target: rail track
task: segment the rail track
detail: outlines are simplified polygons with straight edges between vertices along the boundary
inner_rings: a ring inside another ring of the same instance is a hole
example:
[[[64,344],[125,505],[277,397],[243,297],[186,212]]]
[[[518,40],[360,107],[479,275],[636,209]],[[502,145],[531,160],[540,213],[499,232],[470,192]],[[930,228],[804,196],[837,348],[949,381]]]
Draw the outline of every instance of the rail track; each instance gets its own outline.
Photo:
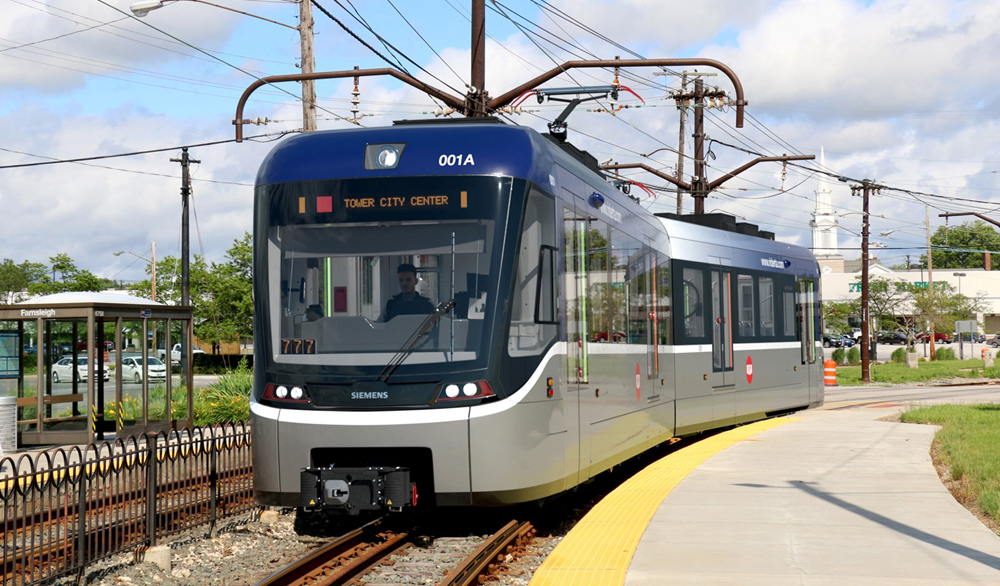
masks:
[[[500,570],[504,563],[519,553],[534,535],[534,529],[529,522],[511,521],[490,537],[440,537],[432,540],[421,535],[420,530],[412,526],[400,531],[389,530],[383,517],[333,540],[259,582],[256,586],[337,586],[362,583],[368,586],[424,585],[431,583],[441,586],[466,586],[482,584],[487,576]]]

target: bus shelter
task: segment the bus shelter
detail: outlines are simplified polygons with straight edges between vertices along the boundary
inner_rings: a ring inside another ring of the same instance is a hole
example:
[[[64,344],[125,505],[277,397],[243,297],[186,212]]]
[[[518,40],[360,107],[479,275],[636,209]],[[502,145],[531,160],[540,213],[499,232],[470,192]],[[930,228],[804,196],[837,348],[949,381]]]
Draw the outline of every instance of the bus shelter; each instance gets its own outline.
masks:
[[[82,444],[106,439],[112,432],[117,438],[146,433],[164,433],[179,426],[193,427],[192,316],[191,307],[169,306],[138,297],[113,293],[74,292],[43,296],[14,305],[0,306],[0,395],[17,396],[17,436],[19,445]],[[180,353],[170,352],[177,343],[182,344]]]

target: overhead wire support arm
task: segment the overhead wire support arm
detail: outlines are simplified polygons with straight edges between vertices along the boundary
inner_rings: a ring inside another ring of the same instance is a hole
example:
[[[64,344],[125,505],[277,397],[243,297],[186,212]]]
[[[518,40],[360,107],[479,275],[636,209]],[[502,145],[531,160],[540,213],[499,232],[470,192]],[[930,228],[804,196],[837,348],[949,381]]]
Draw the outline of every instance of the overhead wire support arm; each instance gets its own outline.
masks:
[[[645,59],[568,61],[499,96],[488,101],[487,106],[488,110],[492,111],[508,105],[512,101],[526,92],[563,73],[570,69],[589,68],[628,67],[659,67],[666,66],[671,67],[704,66],[712,67],[724,73],[733,84],[736,97],[736,128],[743,128],[745,100],[741,82],[731,68],[720,62],[712,59],[696,58],[669,58],[667,59]]]
[[[465,100],[425,83],[397,70],[390,68],[379,68],[377,69],[357,69],[328,72],[320,72],[270,76],[261,78],[248,86],[241,96],[238,103],[235,118],[232,123],[236,126],[236,142],[243,142],[243,125],[252,122],[243,118],[244,107],[251,94],[257,89],[265,85],[270,85],[287,82],[298,82],[310,80],[331,79],[350,77],[391,76],[427,94],[440,100],[449,106],[464,112]]]

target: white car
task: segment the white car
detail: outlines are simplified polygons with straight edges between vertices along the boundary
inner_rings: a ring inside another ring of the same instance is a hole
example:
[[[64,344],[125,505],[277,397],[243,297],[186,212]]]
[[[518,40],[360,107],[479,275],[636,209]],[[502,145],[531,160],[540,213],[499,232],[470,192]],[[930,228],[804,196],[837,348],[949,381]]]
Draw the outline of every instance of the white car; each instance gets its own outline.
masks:
[[[75,375],[73,367],[73,357],[62,358],[52,366],[51,378],[53,383],[70,382],[75,379],[77,381],[83,381],[87,380],[88,374],[88,358],[85,356],[78,356],[76,360],[77,365]],[[106,367],[103,370],[103,377],[104,381],[108,381],[110,377],[110,368]]]
[[[149,357],[145,374],[143,371],[143,361],[142,357],[130,357],[123,360],[121,369],[122,381],[133,381],[140,384],[143,380],[144,376],[148,376],[149,380],[166,380],[166,365],[158,359],[154,357]]]
[[[171,362],[177,365],[180,361],[181,353],[181,343],[176,343],[173,347],[170,353]],[[166,361],[166,353],[164,349],[160,348],[158,351],[158,356],[161,361]],[[196,346],[192,346],[192,355],[197,354],[204,354],[206,353]]]

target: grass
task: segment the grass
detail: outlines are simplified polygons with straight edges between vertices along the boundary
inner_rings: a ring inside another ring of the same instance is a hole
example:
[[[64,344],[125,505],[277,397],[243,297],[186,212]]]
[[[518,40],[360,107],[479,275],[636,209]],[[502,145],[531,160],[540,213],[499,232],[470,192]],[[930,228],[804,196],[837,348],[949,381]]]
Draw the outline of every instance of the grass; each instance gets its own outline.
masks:
[[[935,437],[935,446],[939,448],[942,462],[949,467],[952,481],[950,488],[958,500],[967,506],[973,504],[996,523],[1000,523],[1000,404],[980,404],[976,405],[939,405],[916,408],[902,414],[902,421],[910,423],[936,424],[942,427]]]
[[[923,382],[940,379],[957,378],[1000,378],[1000,367],[983,368],[983,361],[979,359],[970,359],[965,361],[956,360],[920,362],[918,368],[912,369],[904,364],[890,362],[871,366],[870,371],[872,382],[885,383],[900,383]],[[837,379],[838,385],[861,385],[861,366],[837,366]]]

